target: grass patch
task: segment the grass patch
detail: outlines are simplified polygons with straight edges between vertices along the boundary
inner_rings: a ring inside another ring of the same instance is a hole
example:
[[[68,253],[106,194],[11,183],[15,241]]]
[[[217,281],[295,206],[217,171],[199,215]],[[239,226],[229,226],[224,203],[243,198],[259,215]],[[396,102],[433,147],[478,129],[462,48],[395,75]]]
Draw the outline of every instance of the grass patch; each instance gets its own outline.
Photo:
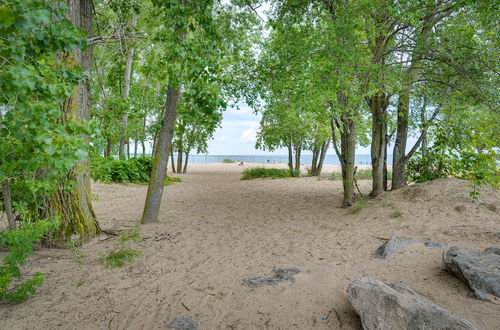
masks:
[[[403,213],[401,211],[397,210],[395,210],[391,215],[392,218],[397,218],[402,217]]]
[[[273,178],[271,179],[279,178],[300,177],[300,171],[294,170],[284,169],[268,168],[264,168],[258,167],[254,168],[244,169],[243,174],[241,180],[246,180],[260,178]]]
[[[140,236],[139,232],[134,232],[120,237],[119,240],[120,242],[124,243],[128,241],[140,242],[142,241],[142,237]]]
[[[367,205],[368,199],[367,197],[361,197],[357,199],[352,207],[351,207],[349,212],[352,214],[356,214],[358,213]]]
[[[235,163],[236,161],[232,159],[226,158],[222,160],[222,163]]]
[[[180,177],[172,177],[166,176],[164,180],[164,186],[168,186],[171,185],[176,182],[180,182],[182,181]]]
[[[108,255],[99,257],[99,262],[103,265],[109,268],[118,268],[123,266],[127,263],[131,262],[137,257],[141,255],[141,252],[128,247],[119,250],[115,250],[111,251]]]

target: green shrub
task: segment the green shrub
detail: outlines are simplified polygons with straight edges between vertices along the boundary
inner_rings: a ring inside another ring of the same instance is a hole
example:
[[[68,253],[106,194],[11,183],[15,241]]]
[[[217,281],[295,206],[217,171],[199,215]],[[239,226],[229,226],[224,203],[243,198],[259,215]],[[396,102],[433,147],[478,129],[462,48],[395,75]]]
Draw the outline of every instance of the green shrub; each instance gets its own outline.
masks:
[[[26,259],[33,251],[33,244],[40,241],[45,234],[57,227],[57,221],[39,220],[39,221],[26,223],[19,228],[11,231],[4,231],[0,232],[0,245],[7,246],[9,252],[3,259],[0,268],[0,299],[9,301],[15,303],[23,302],[36,292],[36,288],[41,286],[44,279],[44,275],[38,271],[33,277],[20,282],[21,272],[20,267],[26,264]]]
[[[131,158],[127,160],[112,159],[114,158],[95,157],[91,159],[90,173],[93,180],[105,183],[110,183],[114,182],[121,183],[127,183],[148,184],[152,167],[152,161],[151,157],[145,157]],[[170,185],[174,182],[180,182],[181,178],[174,178],[166,176],[164,184],[166,185]]]
[[[232,159],[226,158],[224,159],[223,159],[222,163],[235,163],[236,161]]]
[[[300,177],[300,171],[296,170],[285,169],[269,168],[263,168],[259,167],[257,168],[251,168],[243,170],[243,175],[241,179],[242,180],[254,179],[259,178],[273,178],[271,179],[279,178]]]

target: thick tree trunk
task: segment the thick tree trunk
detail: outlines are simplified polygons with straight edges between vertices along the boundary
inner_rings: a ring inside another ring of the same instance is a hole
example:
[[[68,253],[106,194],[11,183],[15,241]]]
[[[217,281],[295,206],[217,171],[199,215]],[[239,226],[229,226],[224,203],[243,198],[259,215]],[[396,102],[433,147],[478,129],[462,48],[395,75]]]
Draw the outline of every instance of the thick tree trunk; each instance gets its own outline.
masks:
[[[372,134],[371,151],[372,173],[372,190],[370,194],[371,197],[375,197],[384,191],[384,166],[385,152],[387,129],[386,111],[388,104],[388,97],[385,93],[379,92],[368,99],[368,105],[371,111],[372,117]]]
[[[15,215],[14,214],[12,210],[12,204],[10,188],[9,180],[5,179],[2,183],[2,193],[4,209],[6,215],[8,220],[8,227],[9,231],[16,229]]]
[[[319,156],[319,146],[318,148],[317,143],[315,140],[314,145],[312,152],[313,152],[311,166],[311,173],[309,173],[313,176],[316,176],[317,174],[317,164]]]
[[[188,159],[189,155],[189,151],[188,149],[185,153],[185,157],[183,170],[182,173],[187,173]]]
[[[353,203],[352,199],[354,192],[354,176],[355,154],[356,120],[347,118],[347,115],[345,115],[342,121],[343,127],[341,134],[341,151],[343,155],[344,161],[344,166],[342,166],[342,171],[344,194],[342,205],[344,208],[352,205]]]
[[[90,190],[89,160],[80,162],[68,173],[67,178],[74,183],[69,186],[61,185],[56,193],[45,200],[45,207],[42,211],[42,217],[59,216],[60,226],[52,237],[55,241],[61,243],[70,239],[75,238],[83,242],[98,235],[100,231],[91,203]],[[90,99],[88,82],[84,79],[75,90],[72,96],[62,104],[62,121],[87,121],[90,117]],[[92,14],[93,8],[91,0],[69,0],[69,19],[78,27],[87,32],[90,38],[92,30]],[[89,72],[91,67],[92,47],[89,46],[85,51],[76,50],[65,55],[63,59],[65,63],[78,65],[85,71]]]
[[[163,119],[159,134],[157,145],[154,156],[152,170],[143,213],[141,223],[145,224],[146,223],[157,222],[164,185],[165,174],[167,167],[167,147],[172,141],[174,126],[177,114],[177,104],[180,97],[180,86],[178,87],[168,86],[167,97]]]
[[[392,190],[400,188],[406,184],[406,149],[408,134],[408,129],[409,125],[408,121],[409,111],[409,104],[410,100],[409,91],[404,91],[399,96],[397,114],[398,112],[397,123],[397,131],[393,155],[393,163]]]
[[[128,51],[125,70],[124,81],[124,92],[123,96],[124,100],[128,100],[130,90],[130,86],[132,67],[134,56],[134,48],[131,44]],[[125,144],[127,144],[127,154],[129,159],[130,157],[129,147],[127,134],[128,128],[128,108],[122,116],[121,124],[122,128],[119,148],[119,159],[125,159],[124,150]],[[134,14],[132,20],[132,27],[136,26],[137,20],[137,14]]]
[[[104,157],[111,157],[112,154],[113,144],[110,138],[107,138],[106,146],[104,154]]]
[[[287,146],[288,150],[288,166],[290,170],[293,170],[293,155],[292,146],[290,142]]]

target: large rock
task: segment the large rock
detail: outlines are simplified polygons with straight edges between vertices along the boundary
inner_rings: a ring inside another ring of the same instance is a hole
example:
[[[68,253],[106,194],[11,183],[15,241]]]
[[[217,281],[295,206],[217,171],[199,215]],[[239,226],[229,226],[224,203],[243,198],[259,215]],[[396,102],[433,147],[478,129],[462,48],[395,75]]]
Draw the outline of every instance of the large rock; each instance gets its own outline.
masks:
[[[495,248],[490,248],[481,253],[472,252],[467,250],[456,247],[452,247],[443,254],[443,259],[448,269],[469,286],[473,291],[478,299],[486,301],[490,301],[486,294],[491,294],[500,298],[500,256]]]
[[[198,329],[194,321],[186,317],[182,316],[177,318],[167,325],[167,328],[182,330],[198,330]]]
[[[388,240],[378,247],[375,253],[375,257],[384,259],[406,245],[411,243],[418,242],[416,239],[412,238],[403,237],[395,236],[391,236]]]
[[[397,284],[392,284],[388,285],[378,280],[367,278],[361,278],[350,283],[347,289],[347,296],[352,306],[361,319],[363,328],[367,330],[377,329],[392,330],[413,329],[411,330],[424,329],[429,330],[432,329],[453,330],[476,329],[472,324],[462,318],[455,316],[426,298],[405,286]]]

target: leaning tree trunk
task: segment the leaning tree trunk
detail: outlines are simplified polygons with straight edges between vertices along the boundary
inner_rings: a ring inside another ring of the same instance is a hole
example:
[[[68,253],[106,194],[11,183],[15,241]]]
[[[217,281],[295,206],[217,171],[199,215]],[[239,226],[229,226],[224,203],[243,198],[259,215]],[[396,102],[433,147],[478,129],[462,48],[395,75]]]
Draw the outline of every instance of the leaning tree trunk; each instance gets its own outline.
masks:
[[[321,175],[322,169],[326,155],[330,142],[330,138],[328,138],[328,140],[322,145],[320,159],[319,157],[319,162],[316,169],[317,174],[315,175],[319,176]]]
[[[189,154],[190,151],[188,149],[185,153],[185,157],[183,170],[182,173],[187,173],[188,160]]]
[[[384,165],[386,146],[385,140],[387,133],[387,128],[386,111],[388,104],[388,97],[384,92],[379,92],[368,99],[368,103],[372,116],[372,135],[371,150],[372,172],[372,190],[370,193],[370,197],[375,197],[384,191]]]
[[[170,155],[171,159],[172,173],[176,173],[175,165],[174,160],[174,156],[173,147],[174,146],[170,145]]]
[[[177,112],[177,105],[180,95],[180,86],[176,87],[168,86],[167,97],[162,124],[159,133],[158,140],[154,156],[150,180],[149,184],[143,213],[141,223],[146,224],[144,223],[158,222],[158,217],[160,205],[164,187],[164,181],[167,167],[168,145],[171,144]]]
[[[100,230],[91,202],[90,189],[89,160],[78,162],[67,175],[71,185],[62,184],[52,196],[47,197],[42,212],[42,217],[59,216],[60,225],[53,235],[55,241],[60,243],[75,238],[83,242],[98,235]],[[90,117],[90,97],[87,79],[83,79],[68,100],[61,105],[62,111],[62,123],[73,121],[88,121]],[[93,6],[91,0],[69,0],[69,18],[74,25],[85,31],[90,37],[92,29],[92,16]],[[88,47],[84,52],[78,49],[65,55],[62,61],[70,65],[78,65],[85,71],[90,71],[92,54],[92,48]]]

